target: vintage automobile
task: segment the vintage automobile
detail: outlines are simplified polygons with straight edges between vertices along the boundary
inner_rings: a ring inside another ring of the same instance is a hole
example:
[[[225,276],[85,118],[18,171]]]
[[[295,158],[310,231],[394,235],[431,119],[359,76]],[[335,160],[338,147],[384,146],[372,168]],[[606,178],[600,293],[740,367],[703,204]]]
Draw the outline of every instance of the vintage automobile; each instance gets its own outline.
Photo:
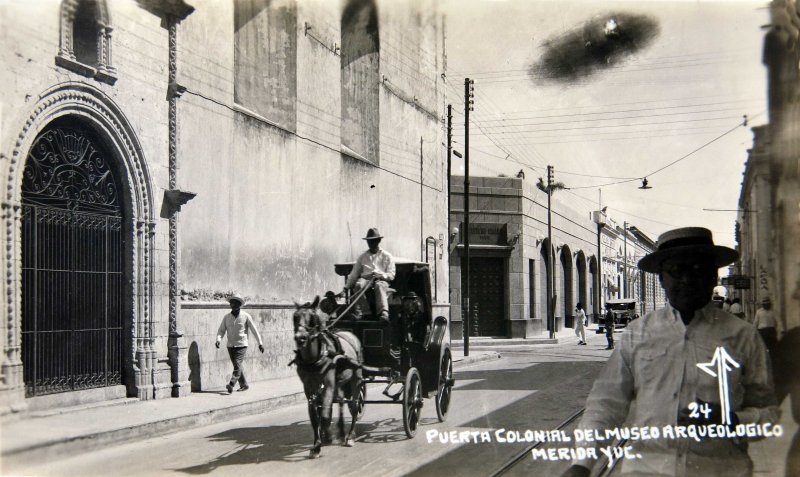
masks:
[[[637,303],[635,299],[611,299],[606,301],[606,306],[610,308],[614,316],[615,329],[618,328],[624,328],[633,320],[639,318],[637,311]],[[604,320],[601,320],[599,325],[598,332],[604,332]]]
[[[438,419],[442,423],[447,417],[454,383],[450,345],[446,338],[448,323],[444,316],[433,317],[430,271],[428,263],[397,258],[396,263],[396,275],[390,286],[392,291],[389,301],[389,323],[378,320],[374,308],[374,297],[370,289],[359,307],[355,296],[344,296],[344,303],[323,301],[326,307],[332,309],[332,329],[350,331],[360,339],[363,347],[364,364],[363,369],[365,382],[359,397],[362,414],[364,404],[401,404],[405,434],[410,438],[416,434],[424,397],[432,397]],[[383,393],[389,400],[366,400],[366,384],[381,383],[386,385]],[[341,263],[335,265],[336,274],[346,278],[353,267],[354,263]]]

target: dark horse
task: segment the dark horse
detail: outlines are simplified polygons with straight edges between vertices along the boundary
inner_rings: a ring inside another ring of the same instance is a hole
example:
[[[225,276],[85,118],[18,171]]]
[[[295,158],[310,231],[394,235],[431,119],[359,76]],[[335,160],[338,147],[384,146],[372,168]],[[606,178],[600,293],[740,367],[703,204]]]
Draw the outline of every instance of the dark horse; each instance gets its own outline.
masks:
[[[294,363],[303,385],[308,404],[309,415],[314,432],[314,444],[310,452],[309,458],[315,458],[319,456],[323,442],[329,443],[332,405],[335,398],[340,405],[338,425],[339,437],[347,447],[354,445],[353,435],[361,404],[358,399],[362,380],[362,353],[360,340],[353,334],[346,331],[338,331],[332,332],[327,330],[317,312],[319,297],[314,302],[301,305],[295,303],[296,309],[293,316],[294,338],[296,346]],[[352,419],[349,431],[345,437],[343,410],[344,402],[347,402]]]

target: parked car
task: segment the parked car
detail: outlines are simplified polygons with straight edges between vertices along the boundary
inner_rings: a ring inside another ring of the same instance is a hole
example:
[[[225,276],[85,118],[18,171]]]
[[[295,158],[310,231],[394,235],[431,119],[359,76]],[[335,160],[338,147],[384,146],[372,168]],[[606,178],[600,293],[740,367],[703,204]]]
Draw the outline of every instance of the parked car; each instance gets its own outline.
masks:
[[[624,328],[633,320],[639,318],[637,311],[637,302],[633,299],[612,299],[606,301],[606,305],[610,308],[614,316],[615,329],[618,328]],[[604,321],[601,321],[599,325],[598,332],[604,332]]]

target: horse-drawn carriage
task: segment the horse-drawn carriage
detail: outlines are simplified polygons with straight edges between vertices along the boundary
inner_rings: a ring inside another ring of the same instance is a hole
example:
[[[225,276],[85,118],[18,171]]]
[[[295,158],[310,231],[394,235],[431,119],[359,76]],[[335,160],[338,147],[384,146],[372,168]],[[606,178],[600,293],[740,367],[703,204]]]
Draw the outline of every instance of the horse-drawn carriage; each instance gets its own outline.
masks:
[[[444,316],[433,317],[429,264],[406,260],[396,260],[396,274],[390,285],[388,320],[380,318],[374,307],[371,281],[358,293],[327,294],[324,300],[298,306],[293,318],[297,348],[295,361],[309,404],[309,412],[316,437],[311,457],[319,455],[321,443],[326,440],[331,417],[332,402],[340,403],[339,433],[344,438],[344,427],[341,407],[347,403],[353,419],[344,443],[352,446],[355,421],[363,415],[365,404],[401,404],[405,434],[411,439],[416,433],[424,397],[433,397],[438,420],[444,421],[448,413],[453,385],[452,358],[449,343],[445,340],[447,333],[447,320]],[[367,388],[373,384],[386,384],[382,393],[387,399],[367,400]],[[335,272],[345,278],[353,268],[353,263],[335,264]],[[318,307],[327,316],[327,320],[316,312]]]
[[[443,316],[433,317],[429,265],[425,263],[398,259],[396,263],[396,276],[390,284],[389,321],[379,320],[369,286],[360,304],[354,302],[353,296],[346,297],[347,313],[334,318],[333,329],[350,331],[360,339],[363,351],[364,404],[402,404],[402,413],[405,432],[410,439],[415,435],[424,397],[433,397],[438,419],[443,422],[448,412],[453,384],[452,359],[449,343],[445,340],[448,320]],[[366,385],[372,383],[386,383],[383,393],[389,400],[366,400]],[[345,277],[352,271],[353,263],[335,264],[335,270],[338,275]]]

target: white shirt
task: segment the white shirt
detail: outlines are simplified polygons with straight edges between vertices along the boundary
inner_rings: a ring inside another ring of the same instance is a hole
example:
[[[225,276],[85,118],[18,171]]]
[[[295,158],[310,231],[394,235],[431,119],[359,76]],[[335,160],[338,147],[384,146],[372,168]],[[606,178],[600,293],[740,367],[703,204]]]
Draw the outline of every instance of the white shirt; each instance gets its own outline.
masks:
[[[722,346],[740,366],[728,374],[731,411],[735,413],[742,424],[775,422],[778,416],[767,351],[753,326],[709,304],[696,312],[688,327],[683,324],[679,312],[670,306],[647,313],[643,318],[632,321],[603,370],[598,376],[588,398],[579,429],[613,429],[627,423],[634,426],[676,426],[678,412],[697,400],[714,403],[720,403],[718,380],[701,371],[696,364],[711,362],[717,347]],[[637,472],[641,475],[698,476],[715,475],[749,475],[750,458],[730,439],[706,439],[699,443],[691,439],[661,439],[634,441],[635,452],[643,456],[639,459],[623,460],[621,473]],[[589,468],[594,460],[575,461]]]
[[[767,310],[763,308],[759,308],[755,315],[754,325],[758,329],[768,328],[769,327],[778,328],[778,325],[772,310]]]
[[[248,331],[252,331],[257,340],[259,345],[263,345],[262,339],[251,316],[247,312],[240,310],[239,314],[236,318],[230,313],[226,314],[223,319],[218,330],[217,343],[228,333],[227,347],[248,347]]]
[[[346,287],[351,289],[359,278],[363,278],[367,279],[372,278],[376,272],[380,274],[379,278],[389,281],[394,279],[396,271],[394,260],[391,254],[384,250],[379,248],[377,252],[373,253],[368,250],[363,253],[357,260],[347,279]]]

